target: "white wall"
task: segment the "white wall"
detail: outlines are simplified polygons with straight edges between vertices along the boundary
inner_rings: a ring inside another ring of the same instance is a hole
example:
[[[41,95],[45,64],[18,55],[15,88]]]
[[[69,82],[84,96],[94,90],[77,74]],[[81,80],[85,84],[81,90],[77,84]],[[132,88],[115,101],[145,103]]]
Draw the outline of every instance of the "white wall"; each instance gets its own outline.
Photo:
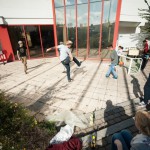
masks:
[[[53,17],[52,4],[52,0],[0,0],[0,16],[3,16],[8,24],[53,24]]]
[[[122,0],[122,5],[121,10],[120,21],[130,21],[134,22],[132,21],[138,22],[142,22],[146,20],[144,19],[143,19],[139,16],[139,12],[141,12],[137,9],[148,9],[148,7],[146,3],[145,4],[144,0]],[[149,3],[150,5],[150,0],[147,0]]]
[[[148,35],[141,34],[140,31],[140,26],[144,26],[146,21],[146,20],[141,18],[139,14],[140,13],[139,9],[148,9],[148,7],[144,0],[122,0],[121,13],[120,18],[119,33],[118,41],[118,45],[122,45],[124,47],[136,47],[140,49],[142,48],[142,42],[147,36]],[[150,4],[150,0],[147,0],[149,4]],[[122,23],[123,21],[124,23],[124,24]]]

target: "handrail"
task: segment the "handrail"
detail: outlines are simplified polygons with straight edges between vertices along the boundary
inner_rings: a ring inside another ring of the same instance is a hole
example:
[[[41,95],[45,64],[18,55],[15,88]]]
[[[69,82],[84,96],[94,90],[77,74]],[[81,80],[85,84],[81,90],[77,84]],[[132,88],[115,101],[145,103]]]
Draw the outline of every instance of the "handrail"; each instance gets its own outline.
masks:
[[[128,72],[127,70],[128,74],[130,74],[132,69],[133,60],[140,60],[140,62],[141,60],[140,65],[137,72],[139,72],[141,69],[141,67],[143,60],[142,58],[133,58],[128,56],[122,55],[118,55],[121,57],[126,59],[124,61],[123,59],[124,65],[128,70]],[[131,60],[128,67],[126,64],[127,64],[127,59],[130,59]]]

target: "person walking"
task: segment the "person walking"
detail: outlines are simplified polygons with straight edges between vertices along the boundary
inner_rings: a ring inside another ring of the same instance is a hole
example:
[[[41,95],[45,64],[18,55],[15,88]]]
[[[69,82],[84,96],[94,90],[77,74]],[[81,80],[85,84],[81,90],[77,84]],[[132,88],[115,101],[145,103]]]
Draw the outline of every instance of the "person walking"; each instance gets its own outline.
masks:
[[[72,44],[72,41],[68,40],[66,43],[66,45],[64,45],[62,44],[55,47],[48,48],[46,51],[47,52],[51,50],[53,50],[57,48],[58,48],[59,52],[60,58],[61,63],[64,65],[67,71],[67,76],[68,82],[71,82],[72,80],[70,76],[70,62],[73,61],[80,67],[81,66],[81,62],[79,62],[76,58],[72,56],[70,49]]]
[[[27,73],[27,54],[26,47],[24,46],[22,41],[18,41],[19,47],[17,49],[17,55],[19,60],[21,60],[24,65],[24,71],[26,75]]]
[[[132,135],[128,130],[122,130],[121,132],[115,133],[112,137],[112,146],[111,150],[150,150],[150,112],[144,111],[137,111],[135,117],[135,125],[139,131],[140,133],[141,134],[137,134],[134,138]]]
[[[110,57],[111,59],[111,63],[109,67],[109,69],[106,74],[106,77],[109,77],[112,72],[112,74],[114,79],[117,79],[118,77],[118,76],[115,70],[115,67],[118,63],[118,56],[116,50],[114,50],[112,45],[109,45],[108,48],[109,51],[110,49],[111,53]]]

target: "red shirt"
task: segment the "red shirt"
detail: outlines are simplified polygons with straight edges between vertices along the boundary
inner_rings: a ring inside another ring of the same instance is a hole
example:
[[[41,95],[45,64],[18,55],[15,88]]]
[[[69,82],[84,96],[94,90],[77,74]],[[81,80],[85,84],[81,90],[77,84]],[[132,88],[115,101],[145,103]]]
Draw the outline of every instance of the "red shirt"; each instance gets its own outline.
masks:
[[[147,53],[149,48],[148,43],[149,42],[145,42],[144,47],[144,53]]]

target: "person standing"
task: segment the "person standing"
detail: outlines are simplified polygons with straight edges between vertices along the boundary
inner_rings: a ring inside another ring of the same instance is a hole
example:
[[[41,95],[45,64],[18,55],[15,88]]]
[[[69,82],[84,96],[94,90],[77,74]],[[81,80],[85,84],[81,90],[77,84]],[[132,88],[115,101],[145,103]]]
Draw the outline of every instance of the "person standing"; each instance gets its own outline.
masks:
[[[150,105],[150,73],[149,76],[144,86],[144,97],[142,97],[144,98],[140,97],[141,101],[139,104],[141,106],[143,106]]]
[[[149,49],[148,40],[146,37],[145,40],[143,42],[144,50],[144,54],[147,54]]]
[[[109,77],[111,72],[112,74],[114,79],[117,79],[118,77],[118,76],[115,70],[115,67],[118,63],[118,56],[116,50],[114,50],[112,45],[109,45],[108,48],[109,51],[110,49],[111,53],[110,57],[111,59],[111,63],[109,67],[109,69],[106,74],[106,77]]]
[[[22,41],[18,41],[19,47],[17,49],[17,55],[19,60],[21,60],[24,65],[24,71],[26,75],[27,73],[27,54],[26,47],[24,46]]]
[[[123,53],[123,47],[121,46],[119,46],[117,51],[118,59],[118,65],[120,61],[122,61],[120,57]]]
[[[67,73],[66,68],[64,66],[64,71],[61,73]],[[64,45],[63,42],[59,42],[59,45]]]
[[[145,68],[149,58],[148,51],[149,49],[148,42],[149,41],[145,40],[143,42],[143,53],[142,57],[143,61],[141,66],[141,70],[145,70],[143,69]]]
[[[58,48],[58,49],[60,53],[59,52],[61,62],[65,67],[67,71],[67,76],[68,82],[71,82],[72,80],[70,76],[70,62],[73,61],[80,67],[81,66],[81,62],[79,62],[76,58],[72,56],[70,49],[72,44],[72,41],[68,40],[66,43],[66,45],[64,45],[62,44],[55,47],[48,48],[46,51],[47,52],[54,49]]]

